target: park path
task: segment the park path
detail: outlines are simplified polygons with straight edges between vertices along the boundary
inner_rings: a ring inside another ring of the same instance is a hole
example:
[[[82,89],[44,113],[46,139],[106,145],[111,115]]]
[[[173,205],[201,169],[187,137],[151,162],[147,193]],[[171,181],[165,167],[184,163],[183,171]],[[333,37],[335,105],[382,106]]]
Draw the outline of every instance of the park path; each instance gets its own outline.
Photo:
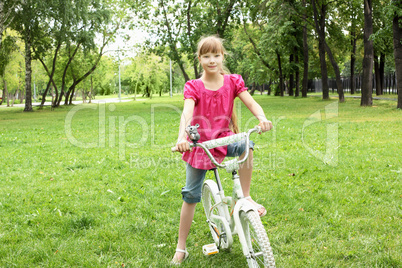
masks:
[[[373,95],[372,99],[377,100],[382,100],[397,101],[397,98],[393,98],[379,97],[374,97]],[[354,98],[361,99],[361,96],[345,96],[345,98]],[[338,95],[330,95],[333,97],[338,97]]]
[[[111,98],[109,99],[92,99],[91,103],[93,104],[104,103],[113,103],[124,102],[128,102],[134,100],[131,98],[122,98],[120,101],[119,98]],[[25,107],[25,104],[14,104],[14,106],[12,107],[7,107],[6,103],[2,103],[4,104],[0,105],[0,108],[10,108],[21,107]],[[73,101],[73,104],[76,105],[84,104],[88,104],[88,102],[84,103],[81,101]],[[32,103],[32,105],[33,107],[38,106],[40,106],[41,103],[39,102],[36,102]],[[44,106],[51,106],[51,102],[45,102]]]

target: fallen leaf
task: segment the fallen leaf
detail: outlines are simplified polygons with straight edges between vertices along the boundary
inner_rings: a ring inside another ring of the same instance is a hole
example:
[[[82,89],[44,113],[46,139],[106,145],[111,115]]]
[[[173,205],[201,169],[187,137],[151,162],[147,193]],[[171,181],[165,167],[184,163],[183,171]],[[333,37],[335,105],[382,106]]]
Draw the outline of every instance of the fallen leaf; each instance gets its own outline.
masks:
[[[303,208],[299,208],[299,211],[304,211],[304,209]]]

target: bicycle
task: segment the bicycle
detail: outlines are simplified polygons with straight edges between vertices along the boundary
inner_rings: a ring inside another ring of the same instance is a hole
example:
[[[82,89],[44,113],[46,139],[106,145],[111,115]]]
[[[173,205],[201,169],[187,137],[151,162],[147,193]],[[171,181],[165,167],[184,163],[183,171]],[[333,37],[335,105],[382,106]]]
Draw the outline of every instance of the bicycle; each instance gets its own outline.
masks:
[[[246,161],[249,155],[249,150],[247,149],[243,159],[239,160],[235,158],[219,164],[208,150],[218,147],[227,145],[245,139],[246,143],[245,148],[249,148],[250,138],[250,133],[261,133],[261,128],[257,126],[249,131],[218,139],[198,143],[199,137],[196,126],[187,126],[186,131],[191,140],[190,147],[201,147],[206,153],[216,167],[213,169],[216,181],[211,180],[207,180],[203,183],[202,190],[202,201],[207,220],[214,242],[219,249],[230,249],[233,244],[233,235],[237,234],[249,267],[275,267],[275,262],[272,249],[266,232],[261,221],[256,207],[244,197],[237,172],[240,165]],[[218,172],[217,168],[225,168],[228,173],[232,173],[233,185],[233,192],[232,197],[225,196]]]

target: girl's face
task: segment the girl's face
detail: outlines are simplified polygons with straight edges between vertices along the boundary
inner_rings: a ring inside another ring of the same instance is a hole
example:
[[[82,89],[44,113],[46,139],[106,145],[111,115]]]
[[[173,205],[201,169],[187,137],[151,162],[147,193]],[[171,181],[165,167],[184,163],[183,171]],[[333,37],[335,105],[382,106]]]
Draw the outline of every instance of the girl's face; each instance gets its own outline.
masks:
[[[208,52],[198,57],[200,63],[202,67],[207,74],[219,74],[221,73],[223,61],[224,57],[222,53],[218,52],[216,53]]]

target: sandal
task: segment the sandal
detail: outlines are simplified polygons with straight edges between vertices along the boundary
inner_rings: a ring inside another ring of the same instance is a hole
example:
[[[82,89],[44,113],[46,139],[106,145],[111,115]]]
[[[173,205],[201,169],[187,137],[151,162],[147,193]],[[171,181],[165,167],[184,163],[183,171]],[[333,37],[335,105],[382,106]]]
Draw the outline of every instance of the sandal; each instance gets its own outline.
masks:
[[[171,262],[171,265],[177,265],[175,266],[179,265],[185,260],[189,257],[189,254],[187,250],[185,248],[185,250],[177,248],[176,247],[176,252],[180,252],[185,254],[183,258],[183,259],[180,260],[173,258]]]
[[[263,212],[260,214],[258,215],[261,217],[265,216],[267,213],[267,211],[263,205],[257,203],[253,200],[252,199],[250,196],[248,196],[244,198],[250,201],[252,201],[253,205],[254,203],[257,209],[257,211],[259,211],[263,209]]]

